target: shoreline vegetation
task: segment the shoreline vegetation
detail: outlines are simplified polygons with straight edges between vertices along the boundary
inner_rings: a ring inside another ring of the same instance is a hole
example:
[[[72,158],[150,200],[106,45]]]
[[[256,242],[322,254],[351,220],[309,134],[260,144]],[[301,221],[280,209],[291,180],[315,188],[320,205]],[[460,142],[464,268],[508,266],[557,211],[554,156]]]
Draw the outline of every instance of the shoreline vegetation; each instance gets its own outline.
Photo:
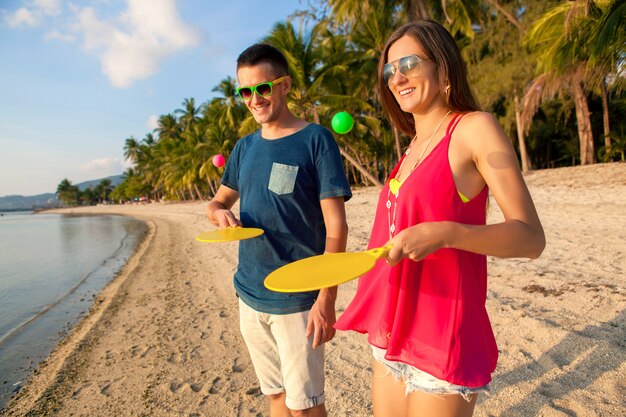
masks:
[[[238,329],[238,311],[232,280],[237,260],[237,243],[207,244],[194,241],[194,236],[212,227],[204,216],[206,202],[110,205],[48,210],[52,213],[115,214],[135,217],[149,225],[144,240],[119,274],[97,296],[90,311],[71,331],[0,414],[4,416],[50,415],[149,416],[268,416],[268,411]],[[489,258],[489,281],[487,306],[499,346],[500,356],[490,394],[480,397],[474,416],[482,417],[539,416],[614,416],[624,414],[626,361],[626,255],[623,238],[626,222],[626,163],[610,163],[532,171],[525,176],[546,232],[547,248],[538,260]],[[340,332],[326,347],[327,407],[331,416],[372,416],[370,395],[371,355],[363,335]],[[354,198],[346,204],[350,232],[348,251],[365,249],[380,188],[368,187],[354,190]],[[341,286],[337,302],[338,315],[345,309],[356,289],[356,280]],[[489,223],[502,217],[496,203],[490,202]]]
[[[276,23],[258,41],[274,45],[285,54],[291,76],[289,108],[300,119],[330,127],[336,114],[347,112],[353,117],[354,125],[349,132],[334,134],[350,184],[381,186],[414,136],[394,128],[383,114],[376,73],[384,43],[395,29],[408,21],[430,19],[440,22],[450,31],[461,51],[471,86],[481,108],[494,116],[515,148],[523,171],[626,160],[626,122],[623,117],[626,106],[626,78],[624,72],[626,25],[622,24],[624,10],[622,1],[599,1],[531,0],[498,2],[493,0],[456,2],[404,1],[377,2],[345,0],[306,2],[305,8]],[[133,201],[138,198],[178,200],[196,200],[215,195],[223,171],[211,162],[216,155],[228,159],[238,139],[257,130],[258,125],[236,92],[238,81],[229,75],[212,88],[215,97],[200,103],[192,97],[184,98],[179,107],[156,117],[156,127],[141,137],[128,136],[124,143],[124,156],[133,165],[124,172],[122,182],[111,191],[105,185],[84,194],[64,178],[56,189],[59,199],[68,206],[96,200]]]

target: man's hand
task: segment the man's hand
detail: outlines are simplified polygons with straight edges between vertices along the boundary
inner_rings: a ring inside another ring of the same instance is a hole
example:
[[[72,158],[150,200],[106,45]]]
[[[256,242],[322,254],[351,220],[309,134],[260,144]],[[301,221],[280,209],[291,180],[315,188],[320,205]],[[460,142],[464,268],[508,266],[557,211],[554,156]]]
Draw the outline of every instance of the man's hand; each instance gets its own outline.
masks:
[[[332,289],[321,289],[318,298],[312,307],[309,315],[306,333],[307,338],[313,334],[313,339],[312,346],[314,349],[331,340],[334,336],[336,331],[333,327],[336,321],[335,303],[337,288],[333,287]]]
[[[230,209],[231,209],[240,196],[238,192],[223,185],[220,185],[213,199],[208,204],[206,208],[207,217],[212,224],[220,228],[243,226],[239,219],[237,219]]]
[[[231,210],[227,209],[215,209],[211,215],[211,219],[212,223],[220,228],[244,226],[243,225],[240,220],[235,217]]]

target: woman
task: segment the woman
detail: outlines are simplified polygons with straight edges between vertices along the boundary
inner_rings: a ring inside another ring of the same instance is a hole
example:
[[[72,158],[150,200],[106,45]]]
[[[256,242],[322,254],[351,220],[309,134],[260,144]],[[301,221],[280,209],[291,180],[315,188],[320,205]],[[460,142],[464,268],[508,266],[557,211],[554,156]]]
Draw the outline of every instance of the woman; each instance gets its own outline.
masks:
[[[480,111],[468,84],[465,65],[454,41],[445,28],[432,20],[408,23],[395,31],[386,44],[379,65],[379,86],[384,110],[393,125],[413,138],[380,195],[369,247],[392,246],[387,259],[361,278],[354,299],[335,325],[337,329],[366,333],[374,354],[373,405],[375,417],[410,416],[472,416],[478,393],[486,391],[496,364],[498,352],[485,307],[487,277],[486,256],[537,258],[545,246],[544,233],[530,195],[522,177],[515,152],[510,142],[492,115]],[[505,219],[501,223],[486,225],[486,210],[489,190],[502,210]]]

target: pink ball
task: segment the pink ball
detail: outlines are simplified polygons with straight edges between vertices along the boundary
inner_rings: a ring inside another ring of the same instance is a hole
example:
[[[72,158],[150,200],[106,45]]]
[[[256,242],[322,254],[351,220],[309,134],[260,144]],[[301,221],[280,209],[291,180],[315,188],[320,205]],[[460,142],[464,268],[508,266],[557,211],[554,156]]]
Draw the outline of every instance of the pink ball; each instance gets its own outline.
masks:
[[[223,155],[219,154],[218,154],[213,157],[212,162],[215,167],[219,168],[225,165],[225,159]]]

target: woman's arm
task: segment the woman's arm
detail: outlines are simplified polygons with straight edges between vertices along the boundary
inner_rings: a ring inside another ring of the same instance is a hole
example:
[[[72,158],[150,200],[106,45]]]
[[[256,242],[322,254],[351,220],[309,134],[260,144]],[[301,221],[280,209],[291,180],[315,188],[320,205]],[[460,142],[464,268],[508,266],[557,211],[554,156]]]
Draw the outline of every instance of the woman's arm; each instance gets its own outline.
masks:
[[[440,248],[454,248],[497,257],[521,257],[536,258],[541,254],[545,246],[545,236],[531,196],[523,179],[515,152],[510,142],[493,116],[487,113],[477,112],[465,116],[455,130],[450,149],[450,162],[455,178],[462,178],[464,185],[472,189],[479,189],[486,183],[504,215],[504,221],[496,224],[486,225],[470,225],[451,222],[438,222],[422,223],[402,231],[389,242],[393,247],[388,256],[389,263],[394,264],[404,257],[418,261]]]

